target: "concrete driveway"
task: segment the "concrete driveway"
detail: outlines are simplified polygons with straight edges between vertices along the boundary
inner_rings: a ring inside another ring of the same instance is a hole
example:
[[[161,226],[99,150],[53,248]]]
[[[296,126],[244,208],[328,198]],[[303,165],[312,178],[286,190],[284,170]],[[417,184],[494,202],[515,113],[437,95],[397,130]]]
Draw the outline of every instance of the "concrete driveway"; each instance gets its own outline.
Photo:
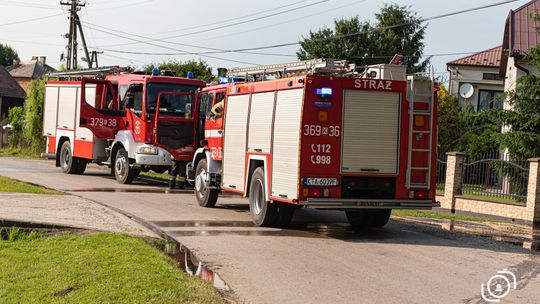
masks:
[[[540,259],[520,248],[482,238],[447,231],[440,229],[394,220],[382,229],[370,229],[360,233],[350,230],[342,212],[307,210],[298,210],[290,229],[257,228],[252,226],[246,199],[235,196],[221,197],[216,208],[205,209],[198,206],[193,195],[189,193],[166,193],[163,184],[139,180],[134,185],[120,185],[102,168],[90,166],[85,176],[67,176],[50,161],[0,158],[0,174],[9,177],[65,191],[124,211],[153,223],[193,251],[207,264],[217,271],[231,287],[241,302],[253,303],[483,303],[480,287],[501,269],[508,269],[517,276],[517,290],[512,290],[502,303],[538,303],[540,295]]]

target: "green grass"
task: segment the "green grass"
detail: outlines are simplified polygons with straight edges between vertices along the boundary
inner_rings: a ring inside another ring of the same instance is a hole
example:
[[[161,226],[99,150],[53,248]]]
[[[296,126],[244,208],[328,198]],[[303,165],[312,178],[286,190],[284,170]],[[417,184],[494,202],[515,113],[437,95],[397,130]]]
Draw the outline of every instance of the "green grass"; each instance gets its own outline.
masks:
[[[141,172],[140,175],[142,177],[147,177],[159,180],[167,181],[168,182],[170,180],[170,176],[168,172],[167,171],[164,173],[158,173],[151,171],[147,171],[149,172]]]
[[[40,158],[41,154],[41,152],[35,151],[31,149],[25,148],[7,148],[5,149],[0,149],[0,157],[9,157],[30,158]]]
[[[394,209],[391,214],[395,216],[408,217],[428,218],[435,219],[443,219],[456,220],[478,222],[493,222],[494,220],[478,217],[468,216],[455,214],[438,212],[417,210],[410,210]]]
[[[48,189],[43,187],[33,185],[15,180],[6,177],[0,176],[0,192],[11,192],[22,193],[45,194],[63,194],[57,191]]]
[[[0,298],[2,303],[157,303],[223,303],[223,300],[211,285],[196,277],[191,277],[175,267],[174,262],[143,240],[135,237],[105,233],[85,235],[70,235],[14,241],[0,241]]]

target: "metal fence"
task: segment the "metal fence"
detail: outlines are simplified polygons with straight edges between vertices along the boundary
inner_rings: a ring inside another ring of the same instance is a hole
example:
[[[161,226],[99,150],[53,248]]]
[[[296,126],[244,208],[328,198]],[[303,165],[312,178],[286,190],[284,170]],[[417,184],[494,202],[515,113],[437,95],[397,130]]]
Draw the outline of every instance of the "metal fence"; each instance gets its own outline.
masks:
[[[438,195],[443,195],[444,193],[446,178],[447,163],[445,160],[441,159],[437,159],[436,174],[436,191]]]
[[[523,203],[526,201],[529,168],[527,159],[520,159],[504,153],[496,152],[472,157],[467,157],[463,169],[462,195],[476,198]]]

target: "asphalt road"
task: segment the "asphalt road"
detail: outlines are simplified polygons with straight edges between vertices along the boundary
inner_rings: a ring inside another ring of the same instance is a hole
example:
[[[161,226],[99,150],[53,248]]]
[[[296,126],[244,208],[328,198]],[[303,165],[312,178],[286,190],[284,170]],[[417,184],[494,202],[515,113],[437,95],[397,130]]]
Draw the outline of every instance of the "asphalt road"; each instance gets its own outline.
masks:
[[[430,227],[393,220],[384,228],[355,232],[349,229],[342,212],[307,210],[298,210],[291,229],[256,228],[251,225],[247,201],[241,197],[229,196],[220,198],[217,208],[205,209],[198,206],[192,194],[165,193],[163,185],[139,180],[133,185],[120,185],[102,168],[91,166],[84,176],[67,176],[50,161],[0,158],[0,175],[6,176],[69,192],[128,212],[158,225],[170,235],[189,248],[220,274],[231,287],[239,301],[249,303],[482,303],[481,284],[504,268],[512,271],[517,276],[517,290],[511,290],[501,303],[540,303],[540,258],[518,247],[478,237],[461,234]]]

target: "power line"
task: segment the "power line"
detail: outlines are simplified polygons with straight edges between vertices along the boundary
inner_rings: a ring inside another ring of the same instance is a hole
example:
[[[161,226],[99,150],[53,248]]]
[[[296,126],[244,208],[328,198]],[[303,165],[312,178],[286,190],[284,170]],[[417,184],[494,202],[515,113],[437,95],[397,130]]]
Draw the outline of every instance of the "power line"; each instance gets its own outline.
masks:
[[[310,0],[302,0],[285,5],[252,13],[227,19],[205,24],[179,29],[162,32],[157,33],[147,34],[149,36],[165,34],[174,32],[185,31],[209,26],[237,20],[246,18],[258,15],[272,11],[288,7],[305,2],[312,1]]]
[[[255,18],[247,19],[249,20],[240,21],[225,25],[218,26],[203,30],[200,30],[188,33],[160,38],[153,38],[146,41],[147,42],[157,41],[176,38],[194,35],[204,33],[234,26],[252,22],[261,20],[294,11],[298,10],[317,5],[323,3],[331,1],[332,0],[322,0],[316,2],[297,7],[285,10]],[[102,46],[105,47],[111,47],[128,45],[137,44],[132,42],[133,43],[128,43]]]
[[[47,19],[59,16],[63,16],[64,14],[65,13],[60,13],[58,14],[57,14],[45,16],[35,18],[27,19],[19,21],[12,22],[1,24],[0,25],[1,26],[5,26],[24,23],[30,22]]]
[[[178,52],[182,52],[181,55],[199,55],[199,53],[194,52],[190,52],[183,50],[169,47],[149,42],[135,39],[130,37],[128,37],[94,27],[86,25],[88,27],[96,31],[112,35],[126,39],[135,41],[149,45],[158,47],[171,50]],[[229,59],[215,56],[207,55],[201,55],[199,56],[210,58],[237,63],[252,65],[257,65],[254,63]],[[109,51],[119,53],[126,53],[128,52],[120,51],[106,50],[108,49],[93,47],[96,49],[104,51]]]
[[[361,1],[356,1],[339,6],[312,14],[306,15],[302,17],[297,17],[291,20],[285,21],[264,26],[244,31],[238,31],[233,33],[201,39],[192,42],[197,42],[208,41],[222,38],[227,37],[240,35],[264,29],[282,25],[295,22],[312,17],[320,15],[347,7],[355,5],[365,2],[369,0],[359,0]]]
[[[489,8],[506,4],[519,1],[521,0],[508,0],[506,1],[496,3],[473,8],[458,11],[432,17],[425,18],[421,18],[420,21],[423,22],[434,20],[456,15]],[[284,43],[258,47],[238,49],[231,50],[228,52],[235,52],[250,51],[275,48],[297,45],[302,43],[298,41],[296,42]],[[356,36],[368,33],[368,31],[364,31],[360,32],[356,32],[328,37],[311,40],[314,42],[323,42],[329,40],[338,39]],[[382,30],[400,27],[414,24],[413,22],[405,23],[387,26],[376,29],[378,30]]]
[[[88,22],[83,22],[86,26],[92,29],[95,27],[103,29],[108,31],[112,31],[111,36],[114,32],[144,39],[149,39],[148,37],[140,35],[117,30],[110,28],[98,25]],[[202,49],[216,51],[221,52],[225,52],[228,50],[223,49],[207,47],[188,44],[176,42],[161,40],[155,40],[164,43]],[[285,54],[266,53],[256,52],[242,52],[240,53],[259,55],[274,56],[287,57],[291,57],[291,55]],[[162,53],[162,55],[184,55],[189,53],[172,53],[174,54],[166,53]],[[103,50],[107,50],[106,47],[94,47],[94,48]],[[139,41],[134,39],[129,38],[125,38],[130,40]],[[115,36],[124,38],[124,37],[116,35]]]

